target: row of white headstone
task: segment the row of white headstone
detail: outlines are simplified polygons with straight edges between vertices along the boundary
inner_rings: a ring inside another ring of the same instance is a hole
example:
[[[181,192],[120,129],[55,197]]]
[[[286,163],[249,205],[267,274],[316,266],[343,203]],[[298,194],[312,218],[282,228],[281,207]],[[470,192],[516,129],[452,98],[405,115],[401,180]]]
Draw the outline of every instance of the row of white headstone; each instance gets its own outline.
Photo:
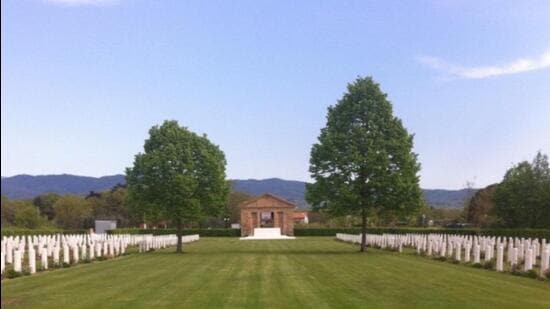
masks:
[[[5,272],[7,265],[11,265],[15,272],[22,272],[24,262],[30,274],[34,274],[39,269],[47,269],[50,265],[74,264],[84,261],[90,261],[102,257],[113,257],[125,254],[129,246],[139,246],[139,252],[145,252],[177,245],[177,235],[163,235],[159,236],[122,234],[114,235],[92,233],[88,234],[63,235],[59,234],[55,235],[9,236],[4,236],[1,241],[1,259],[0,263],[1,273]],[[183,243],[199,240],[199,235],[189,235],[182,238]]]
[[[513,269],[528,271],[539,265],[541,277],[550,267],[550,246],[545,239],[518,238],[506,237],[484,236],[436,234],[366,234],[366,245],[383,249],[390,248],[402,252],[403,247],[415,248],[418,254],[423,253],[429,256],[436,256],[452,258],[458,261],[480,263],[482,254],[484,263],[496,259],[495,270],[504,272],[505,262]],[[361,243],[361,235],[345,234],[336,234],[337,239],[353,243]]]

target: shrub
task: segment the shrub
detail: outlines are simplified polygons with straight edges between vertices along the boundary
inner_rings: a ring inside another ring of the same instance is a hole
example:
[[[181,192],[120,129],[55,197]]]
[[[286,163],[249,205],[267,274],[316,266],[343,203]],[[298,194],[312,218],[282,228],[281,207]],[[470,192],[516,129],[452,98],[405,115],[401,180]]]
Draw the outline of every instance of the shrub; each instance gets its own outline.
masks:
[[[458,228],[454,229],[442,228],[394,228],[372,227],[367,229],[367,233],[372,234],[382,234],[386,233],[397,234],[418,233],[423,234],[436,233],[445,234],[468,235],[517,237],[536,238],[545,238],[550,241],[550,229],[476,229]],[[361,229],[356,227],[348,228],[307,228],[301,227],[294,229],[294,236],[330,236],[334,237],[337,233],[356,234],[361,234]],[[183,232],[184,235],[198,234],[202,237],[240,237],[240,229],[185,229]],[[176,233],[176,229],[149,229],[127,228],[120,228],[108,232],[112,234],[144,234],[163,235]]]
[[[544,274],[545,278],[549,280],[550,280],[550,268],[548,269],[544,272]]]
[[[189,235],[198,234],[202,237],[240,237],[240,229],[183,229],[183,235]],[[110,234],[148,234],[159,235],[176,234],[176,229],[148,229],[126,228],[122,228],[109,231]]]
[[[512,275],[516,275],[517,276],[522,275],[522,271],[521,273],[520,268],[518,264],[515,264],[511,266],[511,270],[510,271]]]
[[[496,259],[492,258],[494,259],[490,259],[490,260],[483,263],[483,268],[490,270],[495,268],[496,260]]]
[[[550,229],[483,229],[461,228],[416,228],[412,227],[406,228],[396,228],[372,227],[367,229],[367,233],[374,234],[382,234],[386,233],[397,234],[418,233],[423,234],[435,233],[444,234],[468,235],[491,236],[520,237],[531,238],[543,238],[550,239]],[[361,228],[295,228],[294,231],[295,236],[334,236],[338,233],[355,234],[361,233]]]
[[[532,270],[528,270],[525,274],[527,277],[532,278],[537,278],[539,277],[537,271],[534,269],[530,269]]]
[[[5,277],[10,279],[15,278],[22,276],[22,273],[16,271],[12,269],[8,269],[10,270],[6,270],[5,275]]]
[[[483,265],[480,263],[475,263],[471,265],[473,266],[471,267],[478,268],[483,268]]]
[[[70,265],[72,264],[63,262],[62,265],[63,268],[69,268],[72,266]]]

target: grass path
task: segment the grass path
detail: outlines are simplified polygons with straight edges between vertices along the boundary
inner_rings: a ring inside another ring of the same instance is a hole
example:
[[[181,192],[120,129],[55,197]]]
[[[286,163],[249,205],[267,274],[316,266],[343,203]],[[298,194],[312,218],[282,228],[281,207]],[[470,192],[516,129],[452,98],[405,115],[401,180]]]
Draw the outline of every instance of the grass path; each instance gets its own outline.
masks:
[[[357,247],[328,238],[313,237],[287,241],[242,241],[232,238],[204,238],[185,247],[186,254],[179,255],[172,253],[173,249],[144,254],[135,254],[113,260],[81,265],[2,282],[2,308],[144,308],[148,307],[223,308],[423,308],[550,308],[550,283],[431,260],[426,258],[377,250],[364,254],[357,253]]]

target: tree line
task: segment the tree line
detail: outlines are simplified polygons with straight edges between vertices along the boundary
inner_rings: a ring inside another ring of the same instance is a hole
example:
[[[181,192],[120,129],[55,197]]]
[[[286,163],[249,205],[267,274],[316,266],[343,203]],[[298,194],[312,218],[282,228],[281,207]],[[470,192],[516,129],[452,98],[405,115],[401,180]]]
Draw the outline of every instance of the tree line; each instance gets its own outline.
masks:
[[[547,155],[539,151],[531,162],[527,161],[520,162],[507,170],[501,182],[490,185],[478,191],[471,199],[464,209],[465,220],[479,227],[538,228],[550,228],[550,167]]]
[[[90,192],[87,196],[71,195],[61,195],[54,193],[48,193],[37,196],[33,199],[21,200],[10,199],[5,196],[1,196],[1,228],[50,229],[59,228],[69,230],[94,228],[94,220],[117,220],[117,227],[136,227],[144,223],[151,227],[164,227],[171,224],[165,220],[151,218],[144,220],[143,216],[136,214],[128,204],[128,191],[126,185],[118,185],[106,192]],[[239,192],[231,192],[220,215],[203,217],[189,225],[193,227],[214,228],[228,227],[230,223],[239,222],[240,218],[239,204],[253,197],[245,193]]]

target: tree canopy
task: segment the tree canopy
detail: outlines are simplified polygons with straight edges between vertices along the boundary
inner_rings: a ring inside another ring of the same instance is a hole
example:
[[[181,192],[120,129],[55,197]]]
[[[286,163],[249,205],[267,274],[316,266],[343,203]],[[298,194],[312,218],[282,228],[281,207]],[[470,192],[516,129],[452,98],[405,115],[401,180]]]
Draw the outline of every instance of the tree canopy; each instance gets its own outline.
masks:
[[[325,211],[334,215],[360,215],[362,219],[363,236],[366,231],[367,210],[373,209],[404,213],[416,210],[421,204],[421,193],[417,174],[420,168],[416,154],[412,152],[413,138],[404,127],[400,119],[394,116],[391,103],[371,77],[357,79],[347,87],[347,91],[335,106],[329,106],[326,126],[322,129],[317,143],[312,146],[309,171],[315,183],[307,185],[306,198],[315,210]],[[365,250],[365,237],[363,237],[361,251]]]
[[[145,216],[160,217],[171,221],[177,228],[178,241],[177,252],[181,252],[181,237],[184,223],[198,220],[203,215],[213,215],[221,211],[225,205],[229,189],[229,185],[225,178],[225,170],[226,162],[224,153],[205,136],[200,136],[179,125],[176,121],[166,121],[160,126],[153,126],[149,131],[149,136],[144,145],[144,152],[136,155],[133,167],[127,168],[126,173],[130,203],[136,211],[141,213]]]
[[[526,161],[519,163],[507,171],[502,182],[497,187],[494,198],[496,206],[496,213],[502,219],[505,226],[516,228],[546,228],[550,226],[550,169],[548,160],[548,156],[538,152],[531,163]]]
[[[53,207],[55,214],[55,222],[61,227],[65,229],[76,229],[84,227],[91,227],[92,225],[91,209],[87,201],[78,196],[70,195],[66,195],[58,198]]]

